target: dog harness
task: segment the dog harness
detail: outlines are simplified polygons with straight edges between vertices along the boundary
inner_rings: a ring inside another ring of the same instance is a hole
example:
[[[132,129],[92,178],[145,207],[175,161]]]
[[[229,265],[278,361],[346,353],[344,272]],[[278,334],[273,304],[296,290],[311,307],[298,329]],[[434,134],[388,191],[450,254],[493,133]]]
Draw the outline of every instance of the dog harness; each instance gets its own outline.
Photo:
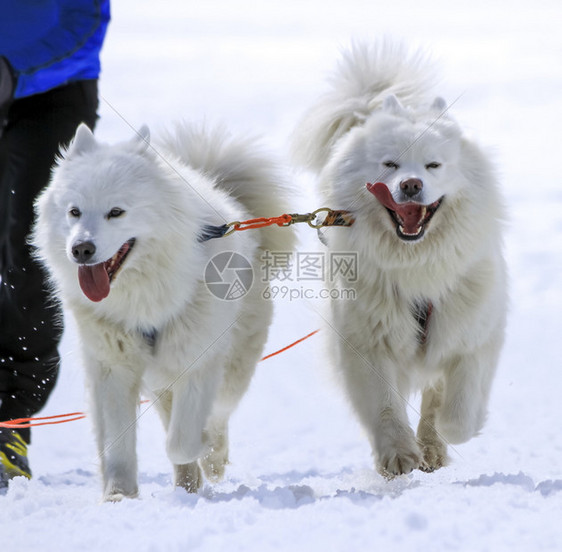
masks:
[[[433,305],[431,301],[423,301],[414,303],[412,310],[413,315],[419,326],[420,331],[418,335],[418,341],[421,346],[425,345],[427,341],[431,317],[433,312]]]

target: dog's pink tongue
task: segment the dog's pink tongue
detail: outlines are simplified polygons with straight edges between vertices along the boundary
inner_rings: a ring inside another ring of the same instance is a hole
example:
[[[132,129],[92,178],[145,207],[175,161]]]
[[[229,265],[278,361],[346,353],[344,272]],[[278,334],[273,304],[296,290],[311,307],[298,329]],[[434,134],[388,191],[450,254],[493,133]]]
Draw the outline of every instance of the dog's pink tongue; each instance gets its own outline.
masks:
[[[391,193],[387,186],[384,183],[378,182],[374,184],[367,183],[366,187],[378,200],[382,205],[395,212],[403,222],[402,225],[406,233],[415,234],[419,228],[420,223],[424,215],[424,206],[414,202],[410,202],[399,204],[395,202]]]
[[[78,275],[80,286],[84,294],[93,302],[98,302],[108,296],[110,289],[110,281],[104,263],[100,263],[95,265],[81,265],[78,269]]]

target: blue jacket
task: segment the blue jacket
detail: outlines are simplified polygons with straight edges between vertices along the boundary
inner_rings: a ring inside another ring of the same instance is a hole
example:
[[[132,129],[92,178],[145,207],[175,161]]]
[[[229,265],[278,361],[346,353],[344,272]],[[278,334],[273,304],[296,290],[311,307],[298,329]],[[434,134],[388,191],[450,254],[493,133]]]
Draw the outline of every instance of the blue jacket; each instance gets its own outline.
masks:
[[[16,99],[47,91],[53,88],[78,80],[99,78],[100,69],[99,55],[110,18],[109,0],[0,0],[0,55],[8,59],[15,73],[16,83],[14,95]]]

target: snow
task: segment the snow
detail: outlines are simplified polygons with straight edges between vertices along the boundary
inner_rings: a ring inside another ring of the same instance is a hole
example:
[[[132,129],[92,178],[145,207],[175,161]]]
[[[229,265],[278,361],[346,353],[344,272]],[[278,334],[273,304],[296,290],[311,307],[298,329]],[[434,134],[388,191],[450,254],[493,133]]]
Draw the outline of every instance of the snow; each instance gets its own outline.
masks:
[[[455,102],[455,116],[490,148],[499,166],[511,216],[506,239],[512,298],[507,340],[491,399],[489,419],[481,436],[451,449],[452,465],[433,474],[416,473],[387,483],[374,472],[368,443],[325,365],[322,332],[283,354],[263,362],[231,425],[231,462],[224,481],[192,495],[173,488],[159,421],[150,405],[142,405],[139,419],[140,499],[100,504],[101,488],[90,420],[34,429],[30,454],[34,479],[14,479],[6,495],[0,495],[2,550],[27,551],[266,551],[429,550],[502,551],[559,550],[562,533],[562,428],[560,328],[562,256],[562,192],[558,170],[562,113],[562,4],[557,0],[515,1],[473,0],[469,2],[395,0],[390,3],[356,0],[271,1],[267,2],[212,0],[205,2],[122,0],[113,3],[113,18],[103,54],[99,138],[110,142],[126,138],[145,122],[156,132],[178,118],[226,122],[236,132],[261,134],[270,149],[285,157],[289,135],[301,113],[321,91],[341,48],[355,38],[395,37],[428,49],[442,64],[442,95]],[[64,358],[59,382],[41,416],[87,409],[75,329],[69,319],[62,349]],[[278,298],[276,315],[265,353],[277,350],[320,326],[325,301],[291,300]],[[302,228],[300,251],[322,251],[311,229]],[[318,208],[308,191],[295,198],[295,211]],[[292,176],[298,188],[310,188],[311,177],[300,174]],[[415,423],[419,399],[413,399],[409,411]]]

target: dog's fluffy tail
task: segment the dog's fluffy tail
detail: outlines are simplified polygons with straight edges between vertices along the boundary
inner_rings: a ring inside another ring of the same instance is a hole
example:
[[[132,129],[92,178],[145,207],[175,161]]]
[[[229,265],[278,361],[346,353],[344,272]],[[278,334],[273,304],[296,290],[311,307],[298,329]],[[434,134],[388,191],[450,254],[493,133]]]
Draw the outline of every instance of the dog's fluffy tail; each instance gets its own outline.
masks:
[[[421,51],[411,53],[403,44],[385,41],[372,44],[355,42],[349,50],[344,52],[336,69],[329,80],[331,89],[321,97],[314,107],[305,113],[293,136],[292,149],[296,162],[307,168],[319,170],[324,166],[335,143],[353,127],[362,124],[368,117],[370,113],[380,108],[385,98],[390,95],[394,95],[406,105],[415,106],[428,99],[426,95],[435,83],[435,70],[433,65]]]
[[[263,149],[255,138],[235,138],[222,126],[210,128],[203,124],[197,125],[182,123],[177,126],[174,133],[164,137],[165,146],[183,162],[216,181],[216,186],[240,202],[250,214],[252,218],[277,216],[292,211],[287,199],[290,194],[288,185],[279,166]],[[291,251],[294,246],[294,233],[291,229],[275,227],[259,230],[262,248],[274,251]]]

